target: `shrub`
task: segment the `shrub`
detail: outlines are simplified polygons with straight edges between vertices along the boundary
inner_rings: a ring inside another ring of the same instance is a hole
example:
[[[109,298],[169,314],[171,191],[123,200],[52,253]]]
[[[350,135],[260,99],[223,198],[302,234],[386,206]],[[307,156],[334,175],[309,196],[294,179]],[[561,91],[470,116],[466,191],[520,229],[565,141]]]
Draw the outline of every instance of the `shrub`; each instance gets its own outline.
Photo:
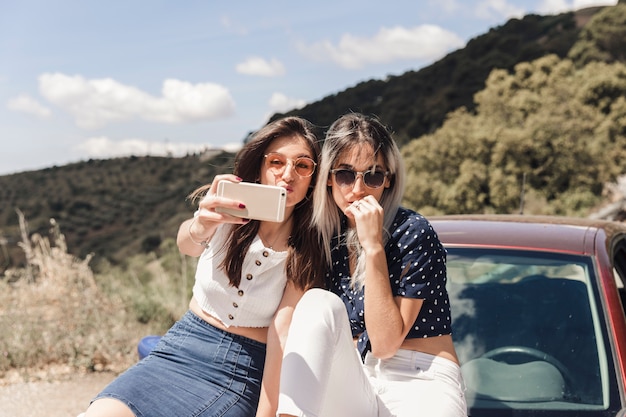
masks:
[[[38,371],[54,365],[60,365],[71,371],[80,370],[107,370],[117,372],[123,371],[137,360],[136,346],[141,337],[150,334],[162,334],[186,309],[190,294],[188,273],[191,260],[179,255],[174,241],[163,242],[163,255],[170,270],[166,272],[161,261],[153,254],[135,256],[124,266],[106,267],[96,275],[89,266],[91,256],[80,259],[68,253],[64,238],[53,218],[49,237],[28,233],[28,226],[22,213],[18,211],[22,233],[21,247],[26,256],[26,267],[6,271],[4,280],[0,280],[0,353],[0,378],[17,374],[23,379],[31,379]]]

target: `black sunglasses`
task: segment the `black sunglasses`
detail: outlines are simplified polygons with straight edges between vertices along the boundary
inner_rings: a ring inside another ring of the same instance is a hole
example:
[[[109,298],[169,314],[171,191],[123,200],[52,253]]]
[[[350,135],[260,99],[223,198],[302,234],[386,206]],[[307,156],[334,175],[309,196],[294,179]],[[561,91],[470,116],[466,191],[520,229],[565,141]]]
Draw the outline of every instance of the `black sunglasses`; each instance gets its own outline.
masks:
[[[384,183],[385,179],[390,173],[387,171],[383,171],[369,170],[360,172],[349,169],[342,168],[338,169],[333,169],[329,172],[335,176],[336,183],[341,187],[347,187],[352,186],[356,181],[358,175],[362,176],[365,185],[370,188],[380,188]]]

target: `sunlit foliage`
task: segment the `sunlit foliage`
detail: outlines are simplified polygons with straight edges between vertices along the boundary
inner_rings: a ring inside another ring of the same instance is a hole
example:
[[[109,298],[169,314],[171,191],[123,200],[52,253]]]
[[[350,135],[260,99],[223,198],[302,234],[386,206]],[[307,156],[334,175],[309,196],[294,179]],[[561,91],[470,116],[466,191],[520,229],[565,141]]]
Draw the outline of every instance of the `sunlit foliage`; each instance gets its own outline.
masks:
[[[476,113],[462,109],[452,113],[439,131],[413,141],[403,149],[409,176],[406,198],[406,204],[423,211],[437,213],[515,212],[520,209],[523,183],[525,177],[525,190],[532,190],[530,195],[545,201],[545,205],[534,208],[544,214],[581,215],[599,200],[604,185],[626,171],[623,162],[626,146],[626,65],[618,63],[593,62],[578,70],[571,60],[548,56],[529,63],[518,64],[512,73],[502,70],[494,70],[488,79],[486,88],[475,95]]]

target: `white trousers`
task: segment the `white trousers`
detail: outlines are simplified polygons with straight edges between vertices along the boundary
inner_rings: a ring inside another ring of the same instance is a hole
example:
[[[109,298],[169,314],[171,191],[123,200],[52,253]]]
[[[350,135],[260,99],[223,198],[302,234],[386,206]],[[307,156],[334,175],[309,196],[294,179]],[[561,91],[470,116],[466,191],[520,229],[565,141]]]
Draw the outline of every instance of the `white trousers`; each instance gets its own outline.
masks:
[[[285,348],[281,375],[278,414],[287,414],[302,417],[404,417],[426,416],[431,417],[467,417],[462,377],[459,366],[454,362],[435,356],[407,350],[399,350],[394,357],[381,361],[368,353],[363,364],[354,344],[344,304],[335,294],[325,290],[314,289],[306,292],[295,309]]]

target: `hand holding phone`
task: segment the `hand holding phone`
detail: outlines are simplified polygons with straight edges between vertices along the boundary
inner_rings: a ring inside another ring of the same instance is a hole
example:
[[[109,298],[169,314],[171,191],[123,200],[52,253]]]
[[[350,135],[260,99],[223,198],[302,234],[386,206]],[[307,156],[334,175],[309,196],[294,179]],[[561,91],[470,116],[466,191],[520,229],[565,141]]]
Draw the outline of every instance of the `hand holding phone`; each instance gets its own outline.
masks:
[[[238,217],[276,222],[282,222],[284,219],[287,195],[287,191],[282,187],[274,186],[245,182],[241,182],[237,183],[228,181],[220,181],[218,185],[217,195],[241,202],[246,205],[244,209],[234,209],[221,207],[217,207],[215,211],[232,215]]]

